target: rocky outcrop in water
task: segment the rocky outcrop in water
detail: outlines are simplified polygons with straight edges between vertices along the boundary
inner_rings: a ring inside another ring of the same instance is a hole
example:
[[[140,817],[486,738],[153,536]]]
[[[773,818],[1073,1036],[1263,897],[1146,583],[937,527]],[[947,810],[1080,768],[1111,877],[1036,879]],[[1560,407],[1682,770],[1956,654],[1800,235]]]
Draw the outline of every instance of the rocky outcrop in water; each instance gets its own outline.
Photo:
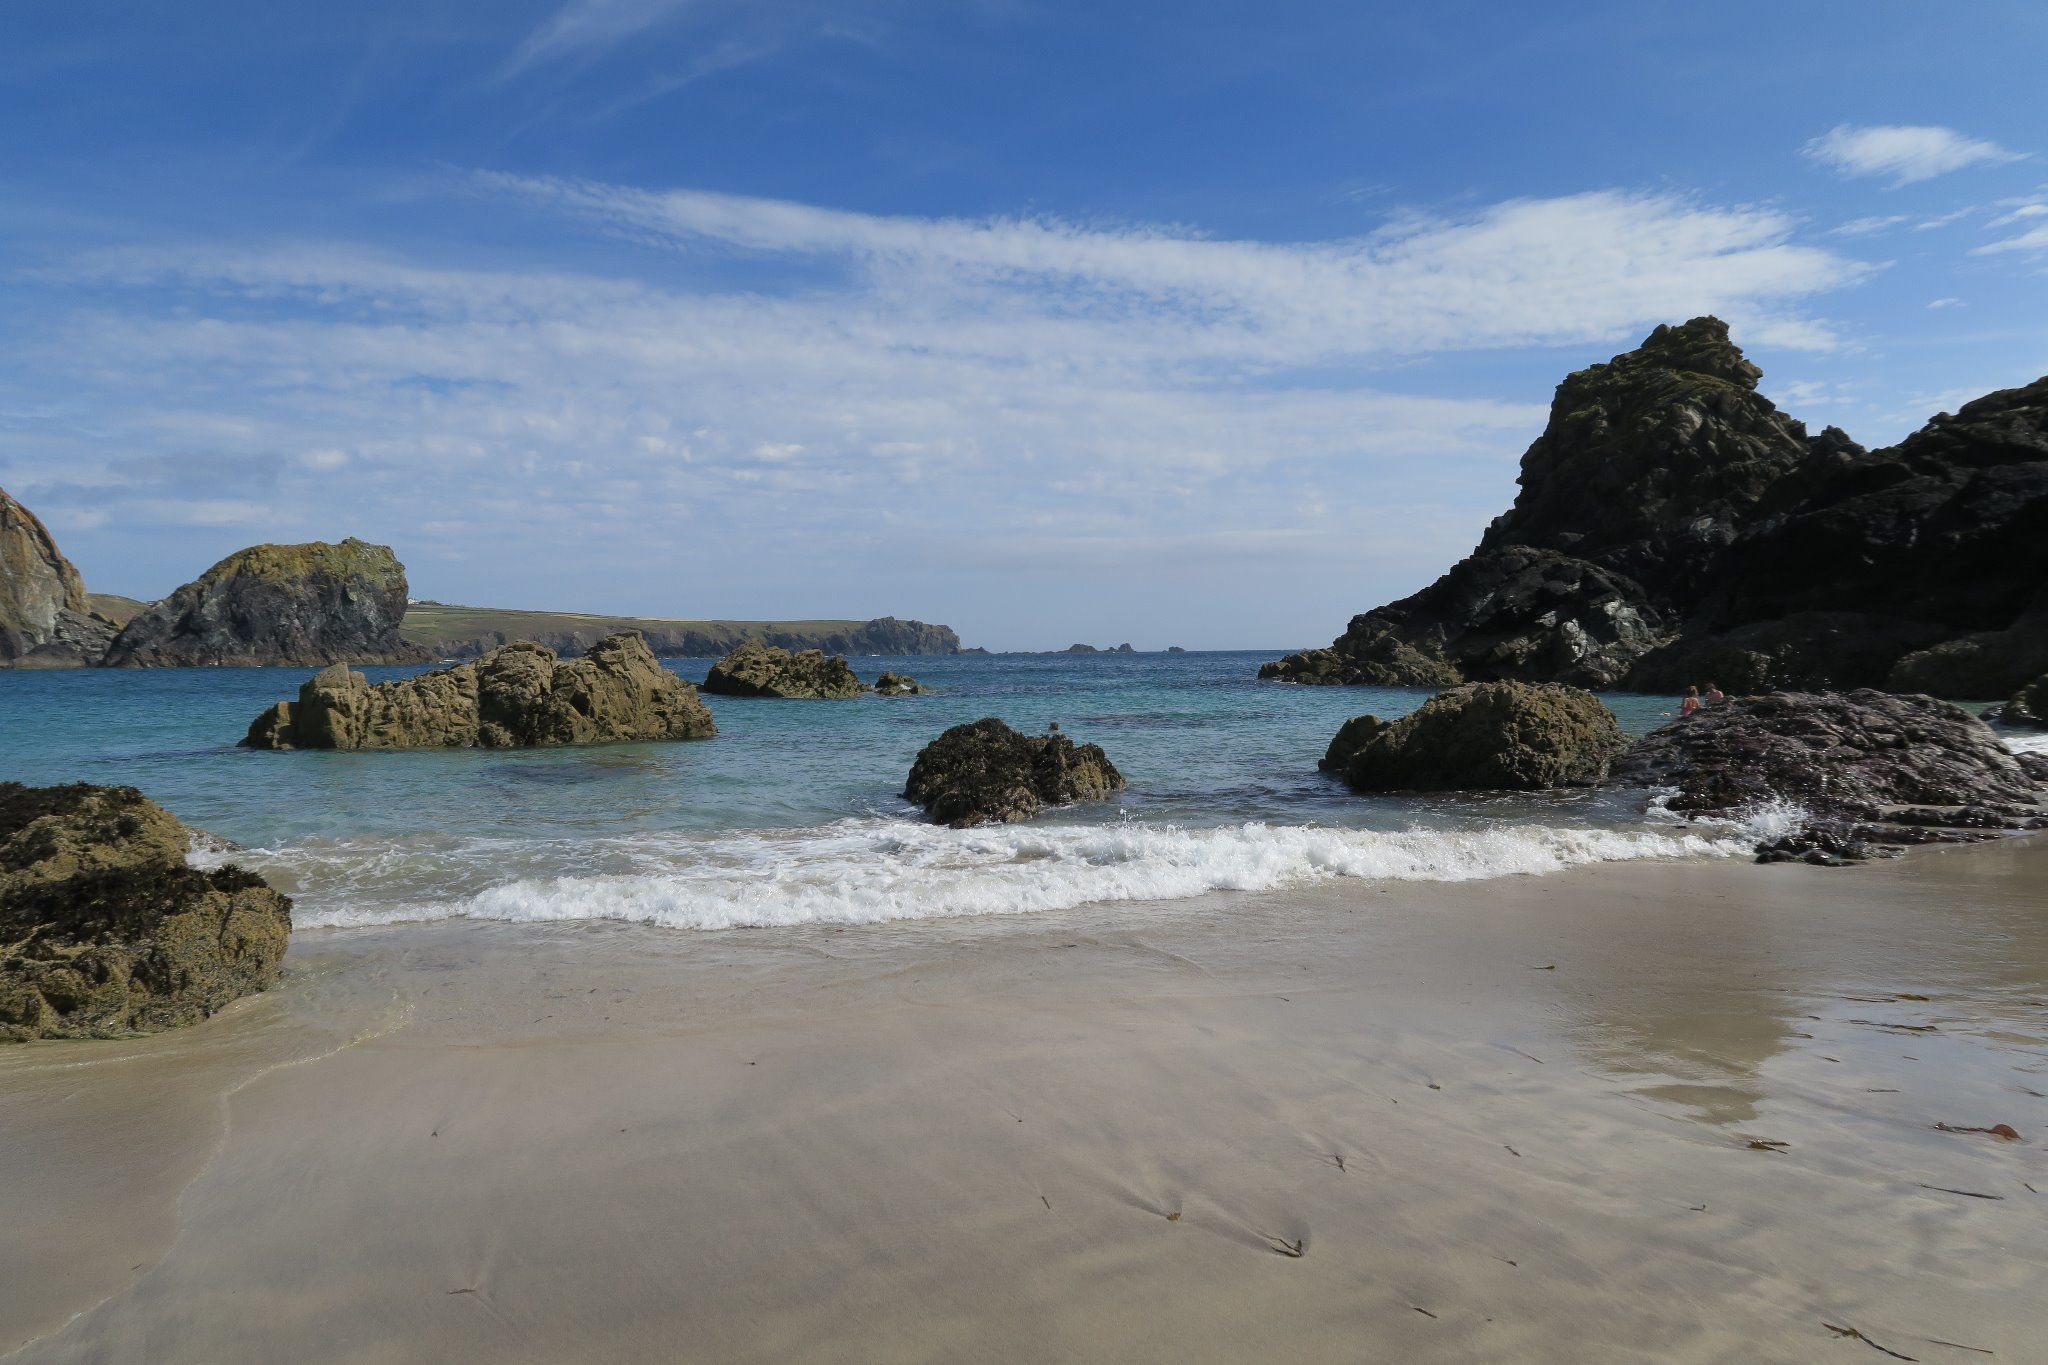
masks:
[[[1409,715],[1388,723],[1369,716],[1346,722],[1321,763],[1358,791],[1450,790],[1528,790],[1592,785],[1602,780],[1625,745],[1616,718],[1589,692],[1560,685],[1499,682],[1463,685],[1438,694]]]
[[[827,656],[820,650],[812,649],[795,652],[751,642],[738,647],[711,667],[703,685],[704,692],[727,696],[787,699],[841,699],[859,696],[868,690],[842,656]]]
[[[2021,689],[2008,701],[1985,717],[2007,725],[2048,728],[2048,673]]]
[[[290,902],[253,874],[232,866],[206,871],[190,868],[185,858],[193,832],[133,788],[80,785],[40,788],[0,782],[0,1040],[19,1041],[42,1037],[111,1037],[190,1024],[274,982],[290,931]]]
[[[927,693],[929,689],[912,677],[892,671],[884,671],[878,678],[873,689],[880,696],[896,696],[919,695]]]
[[[1265,665],[1260,675],[1294,682],[1437,686],[1482,679],[1555,680],[1586,686],[1663,690],[1710,679],[1731,690],[1866,685],[1982,698],[2005,694],[2048,669],[2048,380],[1976,400],[1890,449],[1868,453],[1836,428],[1812,436],[1755,390],[1759,376],[1715,318],[1658,328],[1638,349],[1569,376],[1558,389],[1547,428],[1524,456],[1515,506],[1489,527],[1475,552],[1419,594],[1357,616],[1336,643]]]
[[[1963,708],[1922,695],[1895,695],[1862,688],[1845,694],[1776,693],[1725,702],[1664,725],[1633,744],[1611,774],[1615,784],[1673,790],[1667,808],[1685,814],[1734,817],[1777,802],[1795,805],[1815,816],[1873,819],[1888,805],[1948,806],[2031,803],[2038,787],[1993,730]]]
[[[660,665],[637,634],[627,632],[600,642],[579,660],[559,660],[548,648],[525,641],[505,646],[473,661],[374,686],[344,664],[330,667],[303,684],[296,702],[281,702],[257,719],[242,742],[248,748],[392,749],[434,747],[515,747],[708,738],[715,730],[711,714],[690,685]]]
[[[950,728],[916,755],[903,795],[923,807],[932,820],[957,828],[1030,819],[1046,806],[1107,797],[1127,785],[1099,745],[1076,745],[1063,734],[1024,735],[994,717]]]
[[[262,545],[243,550],[219,562],[198,579],[139,612],[116,636],[103,661],[110,666],[301,666],[346,663],[424,662],[432,655],[399,639],[398,629],[406,608],[407,586],[404,569],[390,549],[351,538],[336,544]]]
[[[74,667],[98,662],[117,630],[113,622],[94,610],[77,571],[59,550],[49,531],[30,510],[0,489],[0,667]]]

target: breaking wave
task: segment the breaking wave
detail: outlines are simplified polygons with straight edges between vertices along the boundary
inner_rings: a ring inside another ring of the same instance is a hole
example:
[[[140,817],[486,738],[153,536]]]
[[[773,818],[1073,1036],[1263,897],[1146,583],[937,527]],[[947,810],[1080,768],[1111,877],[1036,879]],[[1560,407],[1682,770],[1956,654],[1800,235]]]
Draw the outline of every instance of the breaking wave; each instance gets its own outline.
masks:
[[[1061,910],[1092,903],[1179,900],[1217,891],[1266,891],[1342,878],[1372,881],[1453,881],[1540,874],[1596,862],[1733,856],[1749,852],[1756,835],[1737,830],[1602,829],[1504,823],[1475,829],[1390,831],[1245,823],[1205,829],[1145,824],[1009,827],[956,831],[895,819],[859,818],[807,829],[696,834],[648,834],[577,841],[421,838],[409,842],[336,840],[232,854],[296,896],[299,925],[341,927],[453,918],[532,922],[619,920],[690,929],[846,924]]]

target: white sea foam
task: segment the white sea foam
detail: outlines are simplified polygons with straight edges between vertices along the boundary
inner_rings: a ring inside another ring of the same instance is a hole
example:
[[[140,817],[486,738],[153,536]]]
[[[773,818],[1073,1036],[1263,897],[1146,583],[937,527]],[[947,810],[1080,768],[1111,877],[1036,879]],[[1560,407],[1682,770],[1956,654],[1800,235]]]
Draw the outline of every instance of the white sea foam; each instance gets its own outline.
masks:
[[[2009,735],[2005,737],[2006,746],[2015,752],[2048,753],[2048,732],[2015,735]]]
[[[619,920],[693,929],[839,924],[1060,910],[1090,903],[1177,900],[1223,890],[1264,891],[1339,878],[1394,881],[1456,881],[1551,872],[1595,862],[1730,856],[1748,852],[1756,836],[1502,824],[1481,829],[1384,831],[1246,823],[1211,829],[1140,825],[1006,827],[959,832],[898,820],[856,819],[805,830],[635,836],[591,841],[446,840],[410,846],[356,842],[236,854],[297,892],[302,926],[348,926],[461,917],[525,922]]]

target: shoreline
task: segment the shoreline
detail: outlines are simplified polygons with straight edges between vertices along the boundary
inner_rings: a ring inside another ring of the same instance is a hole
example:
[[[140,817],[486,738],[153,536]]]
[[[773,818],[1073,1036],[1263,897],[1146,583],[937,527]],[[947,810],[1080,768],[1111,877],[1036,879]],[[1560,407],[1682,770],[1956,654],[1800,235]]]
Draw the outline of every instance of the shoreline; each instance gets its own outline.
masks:
[[[281,985],[192,1030],[118,1043],[38,1045],[0,1052],[0,1211],[20,1234],[0,1254],[0,1357],[11,1360],[520,1359],[1204,1359],[1292,1353],[1305,1358],[1807,1360],[1844,1325],[1909,1356],[1963,1355],[1933,1338],[2024,1359],[2048,1285],[2048,1228],[2029,1204],[2048,1188],[2048,840],[2025,836],[1839,871],[1720,862],[1616,863],[1476,882],[1353,883],[1008,916],[700,933],[607,922],[546,925],[463,921],[301,932]],[[2014,1124],[2019,1143],[1938,1128]],[[120,1071],[120,1086],[77,1084],[79,1067]]]

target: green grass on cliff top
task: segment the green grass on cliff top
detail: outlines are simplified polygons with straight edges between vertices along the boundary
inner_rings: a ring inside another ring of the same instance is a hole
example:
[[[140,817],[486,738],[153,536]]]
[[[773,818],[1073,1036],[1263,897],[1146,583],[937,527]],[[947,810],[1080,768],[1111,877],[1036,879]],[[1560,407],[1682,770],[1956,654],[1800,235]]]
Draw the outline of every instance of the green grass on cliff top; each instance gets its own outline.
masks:
[[[496,631],[511,639],[575,631],[638,629],[645,631],[696,630],[709,634],[755,635],[769,632],[823,634],[856,630],[868,625],[864,620],[749,621],[672,618],[640,618],[579,613],[531,611],[447,605],[416,605],[408,607],[399,630],[404,640],[431,648],[454,647]]]

